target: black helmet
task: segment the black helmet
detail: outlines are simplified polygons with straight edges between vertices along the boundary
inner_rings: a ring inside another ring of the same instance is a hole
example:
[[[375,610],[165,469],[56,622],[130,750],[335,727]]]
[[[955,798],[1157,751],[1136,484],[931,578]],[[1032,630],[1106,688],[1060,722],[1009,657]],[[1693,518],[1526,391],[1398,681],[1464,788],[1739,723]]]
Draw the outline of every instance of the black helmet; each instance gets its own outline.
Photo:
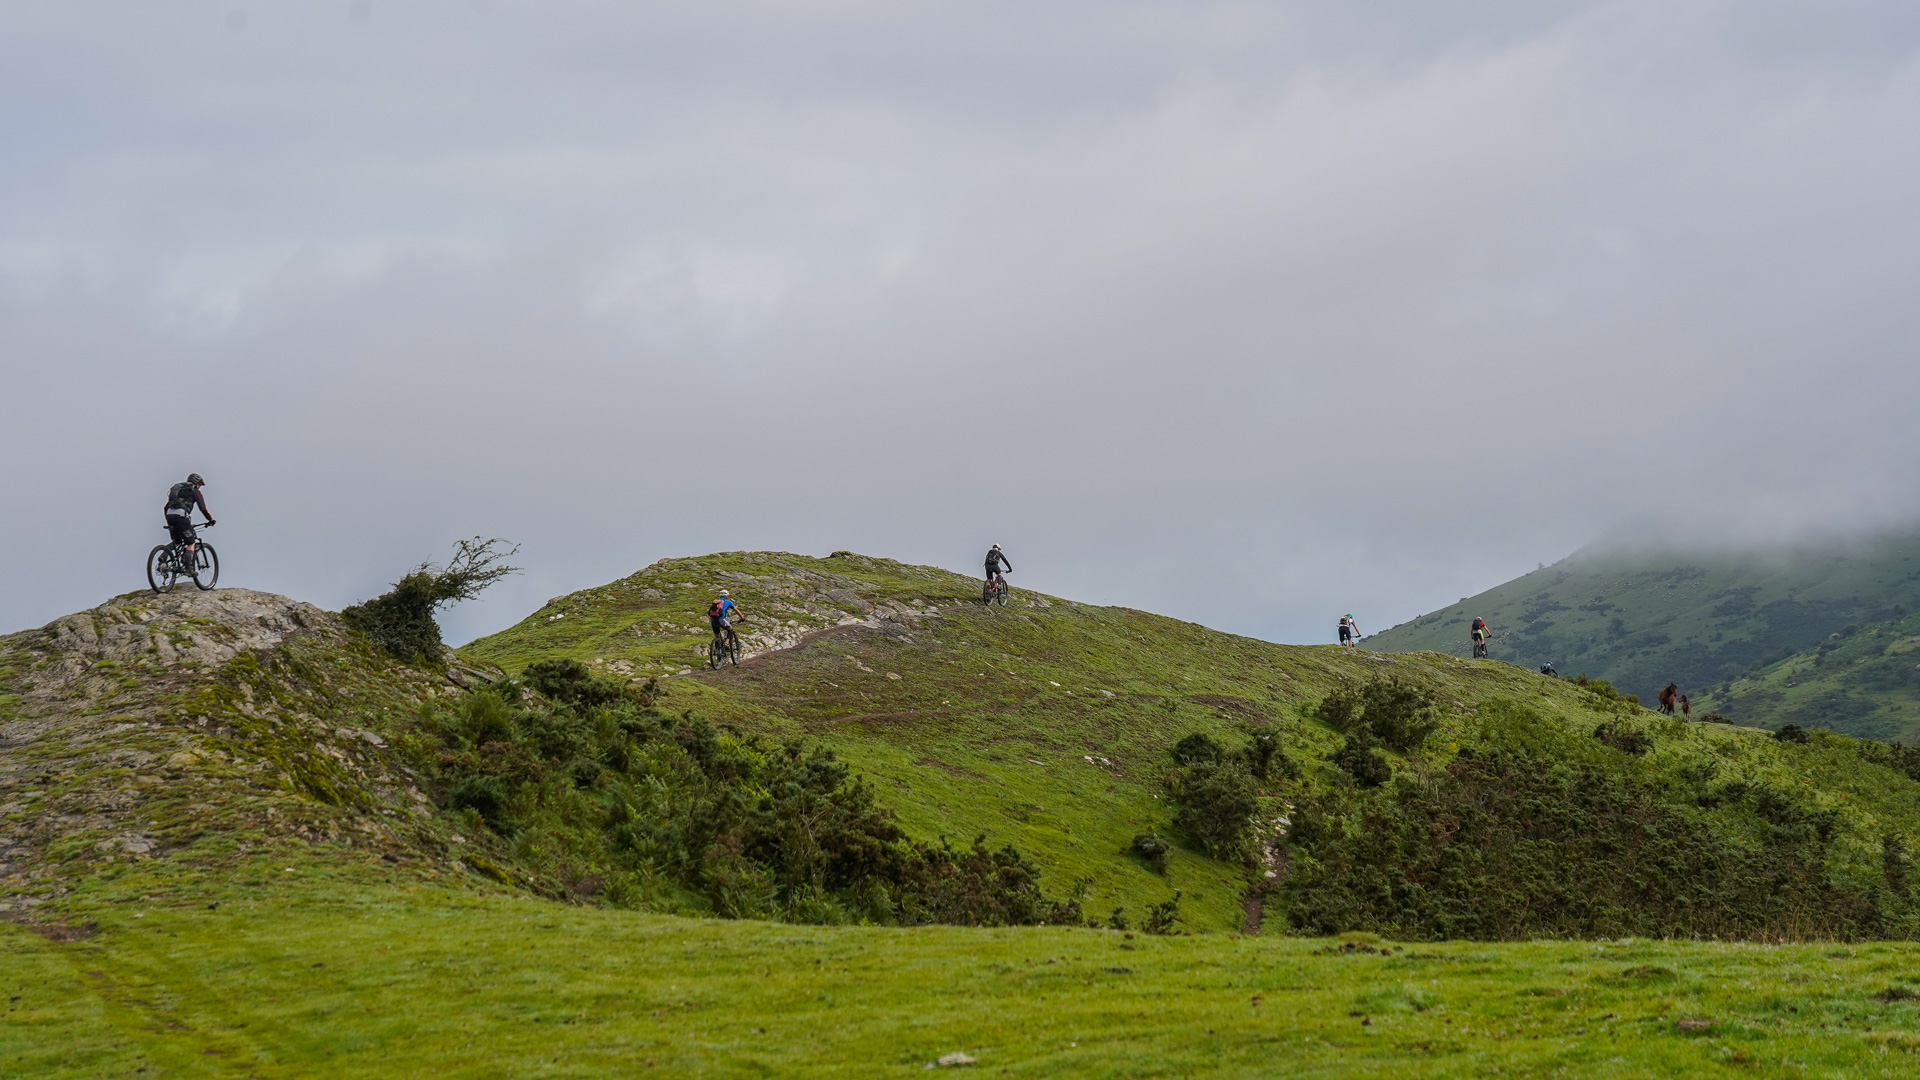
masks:
[[[196,472],[190,474],[187,478],[187,483],[196,486],[204,486],[205,482],[201,475]]]

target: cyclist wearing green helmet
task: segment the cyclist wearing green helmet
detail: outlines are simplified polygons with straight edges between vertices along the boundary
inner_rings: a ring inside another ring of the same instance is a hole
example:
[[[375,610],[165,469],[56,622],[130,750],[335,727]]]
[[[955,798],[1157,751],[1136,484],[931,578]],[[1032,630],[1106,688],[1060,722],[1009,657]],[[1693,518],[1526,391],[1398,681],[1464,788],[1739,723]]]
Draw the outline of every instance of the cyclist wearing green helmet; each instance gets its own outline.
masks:
[[[1359,635],[1357,624],[1352,613],[1348,613],[1340,619],[1338,626],[1339,645],[1346,647],[1355,647],[1355,642]]]

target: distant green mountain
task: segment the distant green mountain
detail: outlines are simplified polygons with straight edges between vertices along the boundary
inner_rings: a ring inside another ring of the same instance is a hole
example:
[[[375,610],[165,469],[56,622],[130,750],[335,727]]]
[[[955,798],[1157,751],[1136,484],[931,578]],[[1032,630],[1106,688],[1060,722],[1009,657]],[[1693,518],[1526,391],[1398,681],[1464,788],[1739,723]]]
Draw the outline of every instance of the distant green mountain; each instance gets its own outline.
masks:
[[[1806,725],[1801,706],[1817,709],[1819,726],[1880,738],[1911,735],[1920,729],[1910,685],[1858,672],[1824,690],[1875,694],[1871,710],[1858,700],[1839,705],[1784,683],[1811,668],[1816,651],[1833,641],[1822,676],[1834,675],[1832,656],[1890,644],[1900,621],[1920,608],[1920,535],[1756,553],[1627,552],[1593,548],[1367,639],[1367,646],[1393,652],[1432,650],[1468,655],[1468,626],[1475,615],[1486,619],[1495,632],[1492,656],[1532,668],[1552,661],[1564,674],[1589,673],[1649,700],[1668,682],[1742,723]],[[1755,676],[1745,691],[1735,683]]]
[[[1704,706],[1741,718],[1743,722],[1777,729],[1789,722],[1807,728],[1822,727],[1883,740],[1915,741],[1920,734],[1920,615],[1862,625],[1850,624],[1815,645],[1707,694]]]

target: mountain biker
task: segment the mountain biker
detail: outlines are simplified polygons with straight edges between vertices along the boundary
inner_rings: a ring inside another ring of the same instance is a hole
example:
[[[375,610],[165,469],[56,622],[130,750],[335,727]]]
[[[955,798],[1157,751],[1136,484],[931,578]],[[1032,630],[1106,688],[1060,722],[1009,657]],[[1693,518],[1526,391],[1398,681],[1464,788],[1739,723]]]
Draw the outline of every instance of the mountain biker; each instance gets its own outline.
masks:
[[[191,555],[197,551],[197,537],[191,519],[192,510],[197,506],[209,526],[217,523],[207,508],[201,489],[205,483],[201,475],[196,472],[190,474],[184,482],[175,484],[170,488],[165,508],[165,521],[173,542],[185,545],[185,550]]]
[[[1473,653],[1476,658],[1485,658],[1487,654],[1487,642],[1491,636],[1490,630],[1482,617],[1475,617],[1472,622],[1471,635],[1473,642]]]
[[[1550,661],[1539,669],[1541,675],[1555,678],[1559,677],[1556,666]]]
[[[737,641],[737,635],[732,629],[729,619],[739,617],[739,610],[730,598],[729,591],[723,588],[719,592],[718,597],[711,603],[707,612],[715,638],[726,635],[730,640]]]
[[[985,579],[991,583],[1000,567],[1003,563],[1006,570],[1010,572],[1012,568],[1011,564],[1002,551],[998,543],[992,545],[985,557]]]
[[[1340,619],[1338,626],[1339,643],[1343,646],[1353,647],[1359,633],[1357,624],[1352,613],[1348,613]]]

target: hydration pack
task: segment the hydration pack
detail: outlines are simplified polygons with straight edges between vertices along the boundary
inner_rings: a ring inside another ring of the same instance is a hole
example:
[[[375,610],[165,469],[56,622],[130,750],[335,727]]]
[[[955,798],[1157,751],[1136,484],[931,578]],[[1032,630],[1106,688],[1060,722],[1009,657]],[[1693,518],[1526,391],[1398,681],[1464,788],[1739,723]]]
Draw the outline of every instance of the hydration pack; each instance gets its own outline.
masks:
[[[716,599],[710,605],[707,614],[709,618],[718,618],[722,616],[724,612],[723,601]]]
[[[190,510],[195,506],[197,501],[195,489],[190,483],[181,482],[174,485],[170,488],[166,506],[167,510]]]

